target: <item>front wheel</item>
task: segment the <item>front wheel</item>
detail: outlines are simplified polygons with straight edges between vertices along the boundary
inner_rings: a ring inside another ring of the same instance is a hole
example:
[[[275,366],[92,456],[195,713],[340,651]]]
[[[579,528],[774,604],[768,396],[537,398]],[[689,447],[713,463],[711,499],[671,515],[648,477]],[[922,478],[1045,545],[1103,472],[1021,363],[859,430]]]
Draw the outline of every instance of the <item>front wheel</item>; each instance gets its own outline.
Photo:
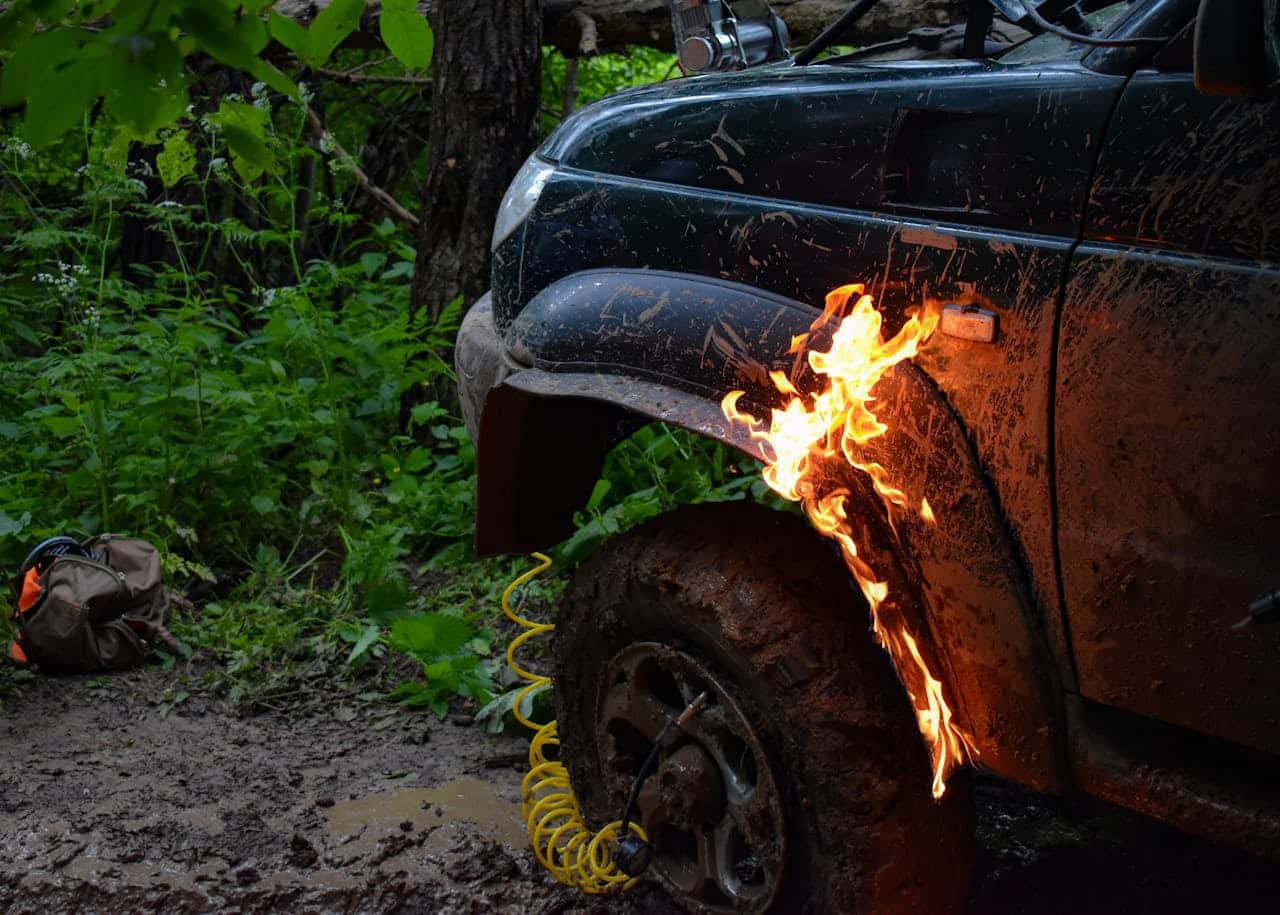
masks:
[[[972,802],[966,779],[955,777],[941,803],[932,801],[930,767],[914,713],[886,655],[873,643],[866,609],[829,546],[797,518],[743,503],[683,509],[617,538],[578,571],[558,618],[556,696],[564,758],[585,815],[597,824],[616,819],[662,725],[705,693],[703,708],[665,749],[639,794],[640,820],[655,847],[653,872],[673,895],[698,911],[719,913],[838,912],[943,914],[957,910],[965,897],[973,856]]]

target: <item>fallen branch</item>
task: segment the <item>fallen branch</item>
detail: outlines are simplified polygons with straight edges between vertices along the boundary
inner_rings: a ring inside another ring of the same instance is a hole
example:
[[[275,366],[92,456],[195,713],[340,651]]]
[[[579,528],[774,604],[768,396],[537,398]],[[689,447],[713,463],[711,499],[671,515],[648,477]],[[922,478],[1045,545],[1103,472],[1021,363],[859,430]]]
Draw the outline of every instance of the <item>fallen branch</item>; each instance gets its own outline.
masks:
[[[587,12],[580,8],[576,8],[571,12],[579,30],[578,50],[584,55],[592,55],[597,53],[599,49],[599,37],[597,25],[594,20]]]
[[[385,75],[367,75],[349,71],[341,71],[324,68],[317,68],[313,72],[324,77],[338,81],[354,84],[389,84],[427,87],[431,86],[431,79],[424,77]]]
[[[386,209],[398,221],[407,226],[416,228],[420,222],[419,218],[410,212],[397,202],[392,195],[371,181],[357,160],[348,153],[327,129],[319,117],[310,106],[303,104],[309,123],[322,145],[330,148],[349,170],[363,190]]]
[[[668,50],[672,49],[671,16],[667,0],[542,0],[543,34],[547,42],[569,57],[623,50],[631,44],[646,45]],[[911,27],[949,25],[966,18],[966,0],[882,0],[861,19],[844,40],[851,44],[864,44],[904,35]],[[808,42],[848,7],[848,0],[771,0],[772,7],[788,25],[794,46]],[[369,2],[358,29],[343,46],[380,47],[379,23],[381,3]],[[331,0],[277,0],[272,9],[276,12],[303,24],[310,22]],[[416,7],[425,15],[434,16],[433,8],[441,3],[419,0]]]

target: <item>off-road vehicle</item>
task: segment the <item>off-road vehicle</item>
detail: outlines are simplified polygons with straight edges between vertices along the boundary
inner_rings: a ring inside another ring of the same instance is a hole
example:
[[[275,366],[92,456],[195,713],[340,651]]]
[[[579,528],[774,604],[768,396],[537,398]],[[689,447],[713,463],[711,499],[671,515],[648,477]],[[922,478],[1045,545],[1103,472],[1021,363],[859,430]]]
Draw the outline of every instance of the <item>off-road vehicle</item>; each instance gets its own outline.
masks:
[[[790,342],[810,328],[829,289],[864,282],[892,332],[923,304],[952,314],[915,359],[896,366],[874,388],[884,455],[906,492],[927,494],[937,523],[890,523],[865,474],[847,467],[854,535],[947,694],[976,766],[1043,792],[1093,795],[1265,856],[1280,856],[1280,582],[1280,102],[1276,96],[1277,6],[1273,0],[1158,0],[973,4],[973,20],[815,61],[812,49],[787,59],[776,19],[731,17],[733,4],[677,0],[676,29],[686,67],[709,72],[619,94],[575,113],[532,155],[511,186],[493,234],[492,293],[469,311],[456,350],[464,409],[479,451],[478,550],[489,555],[549,546],[570,532],[612,445],[643,421],[674,423],[767,460],[768,448],[723,414],[721,398],[742,389],[739,408],[761,417],[784,400],[770,371],[810,386]],[[685,509],[619,537],[579,570],[558,616],[557,699],[564,757],[588,820],[615,819],[661,726],[704,691],[709,698],[640,787],[640,814],[656,855],[652,869],[678,898],[705,911],[951,912],[964,897],[972,847],[971,795],[962,770],[937,801],[917,719],[836,552],[796,516],[739,503]]]

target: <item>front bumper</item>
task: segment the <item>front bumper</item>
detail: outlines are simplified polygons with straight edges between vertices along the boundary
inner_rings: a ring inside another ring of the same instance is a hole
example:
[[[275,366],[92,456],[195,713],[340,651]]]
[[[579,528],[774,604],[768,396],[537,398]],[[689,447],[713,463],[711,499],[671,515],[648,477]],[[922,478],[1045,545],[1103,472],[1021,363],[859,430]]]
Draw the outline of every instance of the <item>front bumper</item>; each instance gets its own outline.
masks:
[[[489,390],[513,373],[524,367],[511,359],[494,323],[490,293],[486,293],[467,313],[458,332],[455,349],[455,365],[463,417],[473,444],[478,445],[481,415]]]

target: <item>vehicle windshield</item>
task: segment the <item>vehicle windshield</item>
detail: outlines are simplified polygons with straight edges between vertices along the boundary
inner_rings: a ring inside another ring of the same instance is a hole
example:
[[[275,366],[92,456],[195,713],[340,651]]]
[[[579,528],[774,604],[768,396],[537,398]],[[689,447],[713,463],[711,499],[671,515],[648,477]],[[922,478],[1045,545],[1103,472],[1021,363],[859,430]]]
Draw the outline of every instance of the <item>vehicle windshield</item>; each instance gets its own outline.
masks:
[[[1066,57],[1073,53],[1073,49],[1078,50],[1081,56],[1089,50],[1088,46],[1054,34],[1044,33],[1019,44],[1000,55],[1001,62],[1013,64],[1039,63]],[[1094,28],[1096,34],[1103,35],[1116,22],[1118,18],[1133,6],[1133,2],[1118,2],[1097,10],[1085,17]]]

